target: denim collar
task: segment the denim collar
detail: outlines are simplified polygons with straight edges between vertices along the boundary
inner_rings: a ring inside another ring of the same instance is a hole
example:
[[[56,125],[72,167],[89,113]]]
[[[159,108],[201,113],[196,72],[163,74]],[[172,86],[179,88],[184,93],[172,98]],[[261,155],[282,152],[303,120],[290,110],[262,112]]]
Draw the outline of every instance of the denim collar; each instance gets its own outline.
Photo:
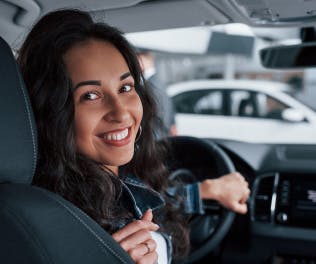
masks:
[[[137,219],[141,218],[147,209],[151,208],[153,211],[165,206],[165,201],[161,194],[146,185],[139,179],[131,175],[129,175],[122,178],[124,194],[125,199],[127,199],[126,204]]]

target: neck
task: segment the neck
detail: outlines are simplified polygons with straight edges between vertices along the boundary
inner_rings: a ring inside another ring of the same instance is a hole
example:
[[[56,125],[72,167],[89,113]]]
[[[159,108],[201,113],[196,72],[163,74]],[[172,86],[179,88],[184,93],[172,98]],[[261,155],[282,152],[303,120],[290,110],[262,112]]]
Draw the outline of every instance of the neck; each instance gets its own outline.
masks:
[[[118,166],[114,166],[104,165],[104,167],[110,170],[117,176],[118,176],[118,168],[119,170]]]

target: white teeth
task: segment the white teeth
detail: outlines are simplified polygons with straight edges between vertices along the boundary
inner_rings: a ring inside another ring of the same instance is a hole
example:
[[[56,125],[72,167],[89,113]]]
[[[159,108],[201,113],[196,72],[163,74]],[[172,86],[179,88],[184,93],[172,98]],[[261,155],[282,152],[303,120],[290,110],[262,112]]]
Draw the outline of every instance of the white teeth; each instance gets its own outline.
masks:
[[[128,130],[127,128],[122,131],[118,133],[109,133],[104,135],[104,137],[105,139],[110,141],[113,140],[118,141],[123,139],[127,137],[128,135]]]

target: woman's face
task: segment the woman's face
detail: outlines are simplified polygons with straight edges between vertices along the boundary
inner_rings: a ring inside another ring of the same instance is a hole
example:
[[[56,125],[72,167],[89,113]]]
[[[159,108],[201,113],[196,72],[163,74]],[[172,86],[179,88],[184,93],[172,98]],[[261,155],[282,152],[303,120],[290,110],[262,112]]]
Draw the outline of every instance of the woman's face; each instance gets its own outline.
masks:
[[[117,173],[118,166],[128,163],[133,158],[135,139],[139,128],[143,113],[141,101],[134,87],[134,80],[130,73],[129,69],[125,60],[122,55],[111,43],[92,39],[87,42],[79,44],[72,48],[65,54],[64,59],[68,73],[73,83],[74,95],[75,119],[75,141],[78,152],[94,160],[102,163]]]

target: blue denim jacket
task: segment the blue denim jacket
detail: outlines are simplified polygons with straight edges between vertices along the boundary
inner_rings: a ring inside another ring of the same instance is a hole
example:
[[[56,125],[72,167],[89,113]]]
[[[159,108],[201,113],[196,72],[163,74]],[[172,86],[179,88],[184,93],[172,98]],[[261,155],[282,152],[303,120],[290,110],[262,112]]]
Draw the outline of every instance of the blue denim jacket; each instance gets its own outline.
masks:
[[[127,176],[122,179],[123,190],[124,194],[124,204],[134,216],[134,219],[140,219],[147,209],[151,208],[153,211],[158,209],[165,205],[165,201],[161,194],[150,188],[137,178],[132,176]],[[197,182],[192,184],[186,184],[175,187],[168,188],[166,193],[172,197],[178,194],[182,199],[182,204],[185,214],[203,214],[204,212],[201,201],[199,191],[199,186]],[[165,234],[161,233],[166,240],[167,244],[168,254],[169,263],[171,263],[172,255],[172,250],[171,237]],[[180,205],[174,205],[179,207]]]

